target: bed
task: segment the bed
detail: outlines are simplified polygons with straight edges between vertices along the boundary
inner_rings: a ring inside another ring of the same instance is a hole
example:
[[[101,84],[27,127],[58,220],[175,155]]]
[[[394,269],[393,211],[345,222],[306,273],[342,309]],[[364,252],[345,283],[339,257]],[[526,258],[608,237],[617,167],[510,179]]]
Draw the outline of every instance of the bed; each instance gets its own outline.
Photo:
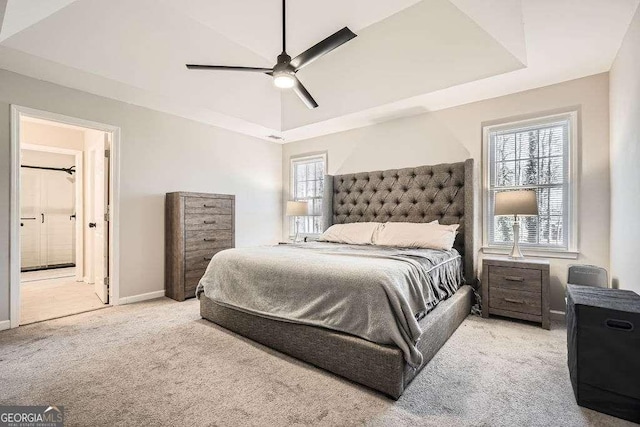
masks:
[[[325,229],[331,225],[358,222],[432,222],[460,225],[453,249],[447,253],[431,253],[426,250],[405,250],[320,243],[228,250],[216,255],[198,288],[201,316],[227,329],[267,346],[381,392],[395,399],[399,398],[408,385],[444,344],[470,312],[476,278],[473,242],[473,205],[474,183],[473,159],[465,162],[325,177],[324,200]],[[420,288],[415,283],[432,281],[433,295],[424,294],[425,306],[408,304],[403,296]],[[307,304],[299,305],[279,295],[284,292],[307,300]],[[415,271],[422,271],[412,282],[397,277]]]

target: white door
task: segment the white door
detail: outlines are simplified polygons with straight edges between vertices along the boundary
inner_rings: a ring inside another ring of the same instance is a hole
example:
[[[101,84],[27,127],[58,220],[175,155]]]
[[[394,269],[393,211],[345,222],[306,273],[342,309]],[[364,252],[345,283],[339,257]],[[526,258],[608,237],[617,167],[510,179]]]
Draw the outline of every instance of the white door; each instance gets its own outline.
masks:
[[[108,273],[108,261],[109,257],[108,244],[108,222],[105,217],[108,205],[108,157],[106,156],[107,134],[101,133],[98,137],[87,140],[90,178],[89,180],[91,197],[90,196],[91,212],[88,217],[89,224],[87,229],[90,237],[91,252],[90,269],[92,273],[95,293],[105,303],[109,302]]]

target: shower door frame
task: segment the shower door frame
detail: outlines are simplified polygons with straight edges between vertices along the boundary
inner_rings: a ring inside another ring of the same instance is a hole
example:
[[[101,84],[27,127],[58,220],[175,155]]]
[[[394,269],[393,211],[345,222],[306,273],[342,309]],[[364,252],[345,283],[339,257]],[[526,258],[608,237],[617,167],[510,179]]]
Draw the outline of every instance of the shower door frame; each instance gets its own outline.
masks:
[[[47,146],[35,144],[32,141],[20,144],[20,150],[27,150],[61,154],[74,155],[75,173],[75,181],[74,185],[75,197],[75,258],[75,275],[76,281],[83,281],[84,277],[84,219],[83,215],[84,211],[84,188],[83,151],[52,146]]]

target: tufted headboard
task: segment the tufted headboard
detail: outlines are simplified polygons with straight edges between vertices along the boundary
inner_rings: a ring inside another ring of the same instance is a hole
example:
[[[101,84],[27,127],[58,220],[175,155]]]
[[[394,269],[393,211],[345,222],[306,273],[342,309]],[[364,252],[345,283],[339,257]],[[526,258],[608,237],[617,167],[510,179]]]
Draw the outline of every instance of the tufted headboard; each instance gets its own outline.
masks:
[[[441,224],[460,224],[454,246],[463,256],[466,283],[475,284],[476,278],[473,223],[474,203],[474,184],[473,159],[469,159],[464,162],[381,171],[368,172],[331,176],[325,176],[323,215],[325,219],[324,229],[333,224],[360,222],[430,222],[437,219]]]

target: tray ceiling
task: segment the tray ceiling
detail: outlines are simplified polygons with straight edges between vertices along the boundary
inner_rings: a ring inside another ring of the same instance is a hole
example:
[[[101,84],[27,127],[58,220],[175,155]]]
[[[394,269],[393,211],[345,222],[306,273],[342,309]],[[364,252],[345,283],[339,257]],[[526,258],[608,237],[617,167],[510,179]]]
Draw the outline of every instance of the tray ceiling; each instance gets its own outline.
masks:
[[[135,0],[0,0],[0,23],[0,67],[45,80],[264,138],[273,133],[291,140],[306,138],[443,106],[502,95],[505,87],[516,91],[608,70],[639,0],[483,0],[399,0],[392,2],[384,0],[297,0],[288,2],[287,49],[292,57],[346,25],[359,36],[297,74],[321,106],[309,111],[293,94],[275,89],[269,76],[245,73],[189,71],[184,66],[186,62],[271,67],[280,51],[281,0]],[[573,54],[561,56],[558,50],[573,46]],[[554,60],[546,73],[541,64]],[[583,36],[589,43],[578,50]]]

